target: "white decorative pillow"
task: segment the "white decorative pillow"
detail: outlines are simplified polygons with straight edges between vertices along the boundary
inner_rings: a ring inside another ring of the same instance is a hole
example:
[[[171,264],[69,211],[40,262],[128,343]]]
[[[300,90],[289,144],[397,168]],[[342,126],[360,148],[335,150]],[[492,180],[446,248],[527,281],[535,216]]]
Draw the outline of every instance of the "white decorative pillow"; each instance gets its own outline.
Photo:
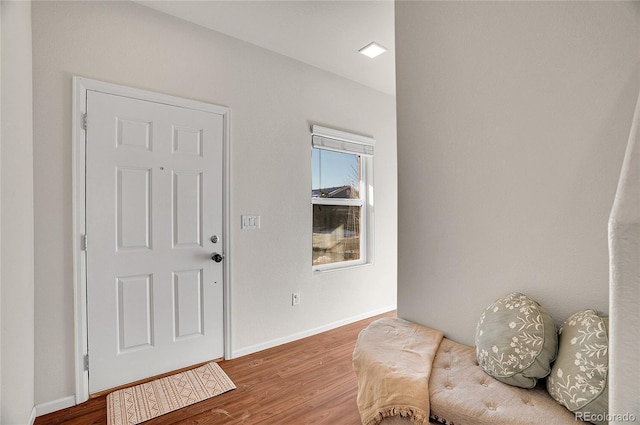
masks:
[[[557,334],[555,325],[551,317],[538,303],[522,293],[513,293],[498,299],[483,312],[477,325],[475,341],[478,364],[489,375],[507,384],[523,388],[533,388],[539,379],[548,375],[551,369],[551,364],[557,355]]]
[[[566,320],[560,331],[558,359],[554,364],[551,373],[547,379],[547,390],[554,399],[576,414],[576,417],[599,424],[606,424],[608,409],[608,318],[602,317],[594,310],[586,310],[574,314]]]

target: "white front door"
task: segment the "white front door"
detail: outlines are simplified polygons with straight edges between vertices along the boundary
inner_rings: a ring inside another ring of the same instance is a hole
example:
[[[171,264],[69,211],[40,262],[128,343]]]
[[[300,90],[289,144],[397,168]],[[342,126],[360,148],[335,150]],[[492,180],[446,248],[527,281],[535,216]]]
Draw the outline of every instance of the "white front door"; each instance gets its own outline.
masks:
[[[86,101],[87,120],[86,141],[86,236],[88,348],[89,362],[89,392],[93,393],[224,356],[223,316],[223,262],[212,261],[214,251],[222,254],[223,212],[223,159],[224,117],[217,113],[88,90]]]

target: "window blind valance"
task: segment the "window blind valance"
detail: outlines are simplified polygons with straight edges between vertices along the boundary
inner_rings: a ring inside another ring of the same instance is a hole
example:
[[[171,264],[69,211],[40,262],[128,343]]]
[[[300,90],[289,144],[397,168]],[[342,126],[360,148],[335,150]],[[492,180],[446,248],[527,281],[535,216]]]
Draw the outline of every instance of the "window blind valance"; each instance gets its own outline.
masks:
[[[312,128],[312,147],[357,154],[367,156],[373,156],[374,153],[375,139],[368,137],[314,125]]]

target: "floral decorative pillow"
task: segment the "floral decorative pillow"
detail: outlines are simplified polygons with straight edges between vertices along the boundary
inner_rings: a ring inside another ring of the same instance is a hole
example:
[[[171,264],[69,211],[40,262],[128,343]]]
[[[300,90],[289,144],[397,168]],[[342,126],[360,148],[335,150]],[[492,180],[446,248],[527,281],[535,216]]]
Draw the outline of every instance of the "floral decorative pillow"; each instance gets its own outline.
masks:
[[[548,375],[551,369],[551,364],[557,355],[557,334],[555,325],[549,314],[535,301],[522,293],[513,293],[498,299],[483,312],[477,325],[475,341],[478,364],[489,375],[507,384],[525,388],[533,388],[539,379]]]
[[[586,310],[574,314],[566,320],[560,331],[558,360],[554,363],[551,373],[547,379],[547,390],[554,399],[574,413],[580,412],[584,415],[588,415],[594,423],[608,423],[595,421],[591,418],[606,418],[608,411],[608,318],[600,317],[595,310]]]

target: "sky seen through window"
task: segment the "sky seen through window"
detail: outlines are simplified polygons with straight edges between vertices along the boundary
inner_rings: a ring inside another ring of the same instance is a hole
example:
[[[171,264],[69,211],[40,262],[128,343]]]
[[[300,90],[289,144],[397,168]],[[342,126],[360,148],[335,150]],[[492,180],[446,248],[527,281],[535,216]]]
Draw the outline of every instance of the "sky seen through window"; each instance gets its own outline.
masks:
[[[324,149],[312,148],[312,190],[332,188],[348,185],[358,188],[359,184],[359,155],[332,151]]]

